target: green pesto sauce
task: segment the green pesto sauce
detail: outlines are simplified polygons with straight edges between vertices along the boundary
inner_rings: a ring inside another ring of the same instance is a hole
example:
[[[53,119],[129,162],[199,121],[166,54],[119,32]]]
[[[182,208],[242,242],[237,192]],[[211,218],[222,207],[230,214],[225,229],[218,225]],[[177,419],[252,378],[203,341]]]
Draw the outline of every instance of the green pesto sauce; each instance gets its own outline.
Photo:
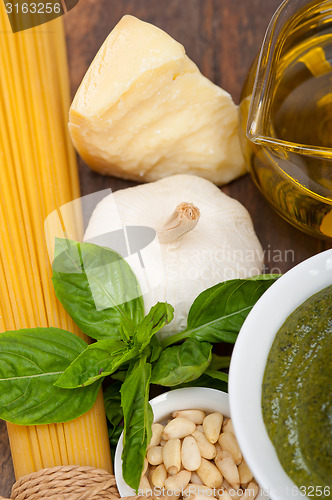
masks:
[[[309,498],[332,498],[332,285],[310,298],[291,314],[277,333],[268,357],[263,380],[262,393],[262,408],[264,421],[269,435],[284,469],[296,485],[302,488]],[[323,487],[323,494],[319,494],[317,487]]]

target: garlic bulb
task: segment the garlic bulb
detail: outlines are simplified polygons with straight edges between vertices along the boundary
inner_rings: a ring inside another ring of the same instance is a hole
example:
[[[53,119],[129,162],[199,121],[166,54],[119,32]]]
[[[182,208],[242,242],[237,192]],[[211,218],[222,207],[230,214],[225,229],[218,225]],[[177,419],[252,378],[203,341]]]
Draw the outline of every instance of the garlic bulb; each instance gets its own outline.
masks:
[[[114,234],[120,235],[119,231],[122,227],[130,248],[123,250],[116,248],[129,263],[139,280],[143,294],[146,312],[158,301],[166,301],[174,306],[175,312],[173,321],[162,330],[162,334],[183,330],[186,326],[186,320],[190,306],[199,293],[218,283],[229,279],[250,277],[261,273],[263,264],[263,251],[254,231],[251,219],[246,209],[237,201],[226,195],[212,183],[200,177],[189,175],[174,175],[155,182],[121,190],[106,196],[95,208],[85,233],[84,240],[112,247],[107,241],[108,236]],[[146,245],[140,243],[139,229],[143,233],[146,227],[152,235]],[[136,234],[136,241],[128,240],[129,228],[131,236]],[[136,233],[131,228],[137,229]]]

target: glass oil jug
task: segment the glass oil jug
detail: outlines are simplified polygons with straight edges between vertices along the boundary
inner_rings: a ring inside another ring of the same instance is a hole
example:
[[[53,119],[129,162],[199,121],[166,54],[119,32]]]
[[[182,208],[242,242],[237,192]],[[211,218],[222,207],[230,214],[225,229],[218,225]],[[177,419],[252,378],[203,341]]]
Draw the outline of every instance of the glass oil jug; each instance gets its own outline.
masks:
[[[279,214],[295,226],[313,236],[332,239],[332,0],[318,1],[286,0],[281,5],[272,19],[265,36],[261,51],[250,71],[243,88],[240,106],[240,130],[242,147],[251,176],[263,194]]]

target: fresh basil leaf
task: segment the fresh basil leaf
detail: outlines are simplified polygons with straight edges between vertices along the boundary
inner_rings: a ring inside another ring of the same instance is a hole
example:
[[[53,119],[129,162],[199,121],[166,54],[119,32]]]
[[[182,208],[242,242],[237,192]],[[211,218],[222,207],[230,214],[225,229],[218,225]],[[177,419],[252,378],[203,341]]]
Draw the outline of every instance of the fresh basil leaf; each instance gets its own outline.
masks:
[[[130,325],[129,329],[128,326],[128,325],[121,324],[119,330],[119,339],[120,337],[122,341],[129,344],[130,343],[131,343],[132,338],[134,335],[135,329],[134,325]]]
[[[188,383],[180,384],[171,388],[171,389],[175,389],[187,387],[206,387],[216,389],[222,391],[227,392],[228,388],[227,387],[227,383],[223,381],[213,378],[209,376],[205,373],[198,378]]]
[[[136,347],[131,347],[121,341],[110,340],[102,340],[88,346],[70,365],[54,384],[59,387],[71,389],[92,384],[97,380],[102,379],[106,376],[110,375],[118,369],[122,364],[126,363],[139,355],[139,349]]]
[[[0,418],[15,424],[27,425],[56,423],[70,421],[87,412],[93,406],[101,383],[83,389],[67,390],[57,388],[53,384],[76,357],[83,352],[87,345],[84,341],[72,333],[55,328],[36,328],[32,329],[23,329],[16,332],[6,332],[0,334]]]
[[[109,438],[110,447],[111,449],[111,453],[112,463],[114,463],[115,457],[115,452],[120,436],[124,429],[124,426],[121,424],[120,423],[113,433]]]
[[[246,279],[250,280],[275,280],[281,277],[283,275],[281,274],[259,274],[261,275],[259,275],[254,276]]]
[[[126,379],[127,374],[127,370],[118,370],[118,371],[112,374],[112,379],[122,382]]]
[[[270,286],[278,279],[279,275],[269,275],[268,278],[257,277],[246,279],[238,279],[226,281],[218,284],[204,291],[196,298],[189,311],[187,323],[187,327],[185,331],[171,336],[165,339],[162,343],[164,348],[185,338],[194,338],[201,341],[206,341],[214,343],[221,342],[235,343],[238,333],[244,321],[252,308],[257,301]]]
[[[115,456],[115,452],[118,441],[122,432],[124,428],[122,421],[123,421],[123,411],[121,405],[121,393],[120,395],[121,383],[114,380],[104,391],[104,396],[105,408],[107,419],[107,423],[109,440],[111,452],[112,461],[114,462]]]
[[[89,243],[80,243],[70,240],[56,238],[52,280],[56,295],[68,313],[83,332],[95,339],[105,339],[122,340],[121,331],[133,332],[135,326],[144,318],[144,306],[138,282],[131,268],[121,256],[112,250]]]
[[[211,362],[209,366],[209,370],[219,370],[221,369],[228,368],[230,364],[231,356],[221,356],[214,353],[212,353],[212,358]]]
[[[150,342],[151,351],[150,358],[150,363],[154,363],[160,356],[163,351],[163,349],[160,342],[156,336],[153,336]]]
[[[123,411],[121,405],[121,396],[120,391],[122,383],[116,381],[111,383],[104,391],[104,396],[105,410],[108,422],[109,436],[111,438],[119,427],[119,425],[123,419]]]
[[[124,481],[137,492],[139,485],[145,457],[147,446],[151,439],[151,428],[153,420],[153,413],[149,401],[149,388],[151,373],[151,364],[147,363],[144,356],[135,364],[122,385],[121,390],[121,399],[124,416],[123,452],[122,457],[123,464],[122,469]]]
[[[212,342],[218,342],[223,341],[234,343],[238,333],[246,317],[254,305],[264,292],[278,279],[274,277],[267,279],[265,278],[233,280],[227,281],[210,288],[199,295],[194,302],[189,311],[187,325],[187,333],[191,337]]]
[[[140,346],[141,353],[150,342],[151,338],[164,326],[170,322],[173,318],[174,314],[174,308],[170,304],[166,303],[159,302],[151,308],[149,312],[138,325],[135,332],[134,337],[135,344]]]
[[[168,348],[163,351],[155,365],[153,366],[151,378],[151,383],[170,387],[182,383],[189,382],[197,378],[204,372],[211,362],[211,353],[212,345],[206,342],[200,342],[194,339],[187,339],[183,344]]]
[[[228,374],[225,373],[217,370],[206,369],[205,374],[212,378],[214,378],[222,381],[228,383]]]

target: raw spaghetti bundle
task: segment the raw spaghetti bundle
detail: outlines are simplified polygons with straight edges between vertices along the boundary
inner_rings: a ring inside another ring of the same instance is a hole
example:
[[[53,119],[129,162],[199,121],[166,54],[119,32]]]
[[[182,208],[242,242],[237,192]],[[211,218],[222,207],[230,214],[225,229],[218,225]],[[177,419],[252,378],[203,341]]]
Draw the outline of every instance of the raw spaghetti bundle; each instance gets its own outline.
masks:
[[[31,29],[13,34],[4,7],[4,3],[0,2],[0,181],[1,188],[0,205],[0,316],[1,331],[25,328],[55,326],[82,335],[55,297],[51,281],[52,272],[44,236],[44,221],[47,215],[80,195],[75,153],[70,143],[67,131],[67,117],[69,106],[69,89],[64,31],[61,18]],[[44,468],[70,464],[94,466],[111,472],[112,468],[102,394],[100,393],[94,406],[88,413],[70,423],[35,426],[22,426],[7,424],[16,478]],[[75,227],[76,237],[80,227]]]

